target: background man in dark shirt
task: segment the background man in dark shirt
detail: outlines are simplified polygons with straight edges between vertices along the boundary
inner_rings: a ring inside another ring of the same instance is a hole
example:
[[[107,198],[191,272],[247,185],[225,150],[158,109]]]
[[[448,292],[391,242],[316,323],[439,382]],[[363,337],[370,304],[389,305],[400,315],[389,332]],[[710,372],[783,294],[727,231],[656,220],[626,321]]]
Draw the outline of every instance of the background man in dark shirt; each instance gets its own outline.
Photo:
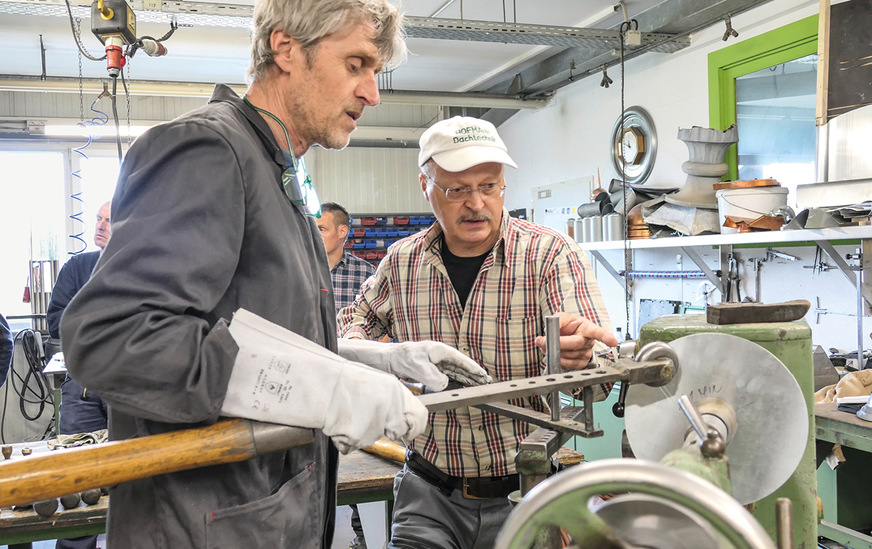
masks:
[[[97,212],[94,240],[95,245],[99,248],[99,251],[81,253],[73,256],[63,266],[53,289],[46,316],[50,337],[60,339],[60,323],[62,314],[72,298],[88,280],[111,235],[110,218],[110,202],[105,202]]]
[[[110,202],[106,202],[99,208],[96,219],[94,242],[100,251],[82,253],[72,256],[62,268],[55,283],[46,315],[50,337],[60,339],[60,322],[65,308],[89,279],[111,236],[111,213]],[[65,435],[102,430],[107,428],[108,411],[106,403],[96,394],[83,387],[67,375],[63,383],[58,430],[58,434]],[[97,541],[97,535],[57,540],[56,549],[95,549]]]
[[[375,267],[369,262],[359,258],[346,251],[344,247],[351,230],[351,219],[346,209],[342,206],[333,202],[326,202],[321,204],[322,215],[317,224],[324,242],[330,268],[337,311],[352,304],[363,282],[375,272]]]

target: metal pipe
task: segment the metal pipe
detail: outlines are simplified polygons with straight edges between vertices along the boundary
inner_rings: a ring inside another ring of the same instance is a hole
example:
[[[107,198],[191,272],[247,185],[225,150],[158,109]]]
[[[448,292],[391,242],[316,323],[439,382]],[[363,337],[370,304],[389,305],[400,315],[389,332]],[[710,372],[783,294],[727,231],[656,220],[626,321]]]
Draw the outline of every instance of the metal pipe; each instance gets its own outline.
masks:
[[[560,371],[560,338],[559,317],[555,316],[546,316],[545,321],[546,353],[546,359],[547,373],[551,375],[557,375]],[[560,394],[558,389],[554,389],[550,394],[551,400],[550,404],[551,412],[551,420],[556,421],[560,419]]]
[[[617,272],[618,274],[625,277],[632,278],[665,278],[674,279],[678,278],[697,279],[702,279],[707,278],[706,273],[700,270],[692,271],[628,271],[622,270]]]
[[[778,498],[776,501],[776,527],[777,545],[778,549],[793,549],[792,506],[791,500],[787,498]]]
[[[708,436],[708,426],[693,403],[687,395],[680,395],[678,404],[680,408],[685,415],[701,440],[705,440]]]
[[[452,4],[453,4],[455,0],[448,0],[438,9],[432,14],[429,17],[434,18],[441,14],[442,12]]]
[[[517,95],[471,92],[467,93],[447,92],[428,93],[415,91],[381,89],[379,101],[383,104],[424,105],[511,109],[538,109],[547,106],[551,97],[540,97],[527,99]],[[84,93],[101,93],[103,82],[99,79],[80,79],[72,77],[51,77],[44,81],[35,76],[0,74],[0,91],[79,93],[80,81]],[[142,80],[129,90],[131,95],[157,95],[173,97],[210,97],[215,84],[208,83],[169,82]],[[245,84],[230,84],[231,88],[239,94],[245,93],[246,88]]]

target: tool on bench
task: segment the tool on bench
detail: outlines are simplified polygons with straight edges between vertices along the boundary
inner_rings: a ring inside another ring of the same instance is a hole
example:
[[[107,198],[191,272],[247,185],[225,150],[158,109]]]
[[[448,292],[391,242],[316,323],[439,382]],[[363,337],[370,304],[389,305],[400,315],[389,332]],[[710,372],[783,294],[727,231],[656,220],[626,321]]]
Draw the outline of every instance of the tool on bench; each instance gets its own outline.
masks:
[[[706,311],[706,319],[708,323],[719,325],[766,322],[786,322],[798,320],[804,317],[810,308],[810,303],[806,300],[793,300],[785,302],[770,304],[744,302],[740,303],[723,303],[707,306]]]
[[[731,252],[728,256],[728,268],[726,289],[725,302],[741,302],[740,284],[740,280],[738,272],[738,265],[736,259]]]

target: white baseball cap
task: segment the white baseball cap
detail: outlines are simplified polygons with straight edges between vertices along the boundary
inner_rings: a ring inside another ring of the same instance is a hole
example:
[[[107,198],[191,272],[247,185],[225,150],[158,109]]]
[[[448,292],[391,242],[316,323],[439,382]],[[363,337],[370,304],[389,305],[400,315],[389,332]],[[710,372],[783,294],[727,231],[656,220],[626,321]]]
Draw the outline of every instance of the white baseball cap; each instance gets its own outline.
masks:
[[[500,163],[516,168],[517,166],[507,153],[507,149],[492,123],[477,118],[456,116],[436,123],[426,130],[420,138],[419,166],[423,167],[431,158],[443,169],[450,172],[460,172],[480,164],[491,162]]]

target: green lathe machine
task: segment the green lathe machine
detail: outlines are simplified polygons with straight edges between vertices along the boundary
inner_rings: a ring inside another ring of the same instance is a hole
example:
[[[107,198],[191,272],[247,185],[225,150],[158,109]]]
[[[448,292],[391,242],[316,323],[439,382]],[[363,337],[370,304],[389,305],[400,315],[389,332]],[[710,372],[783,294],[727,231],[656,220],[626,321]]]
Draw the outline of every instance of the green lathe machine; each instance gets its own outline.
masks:
[[[497,549],[525,549],[538,546],[535,541],[543,529],[560,527],[571,541],[567,547],[689,549],[726,548],[771,549],[812,549],[817,547],[817,523],[811,330],[804,321],[709,325],[705,315],[670,315],[642,326],[635,359],[642,362],[666,357],[676,361],[676,374],[664,385],[630,384],[626,392],[625,419],[627,434],[635,459],[606,459],[576,466],[547,479],[528,492],[513,511],[498,540]]]

